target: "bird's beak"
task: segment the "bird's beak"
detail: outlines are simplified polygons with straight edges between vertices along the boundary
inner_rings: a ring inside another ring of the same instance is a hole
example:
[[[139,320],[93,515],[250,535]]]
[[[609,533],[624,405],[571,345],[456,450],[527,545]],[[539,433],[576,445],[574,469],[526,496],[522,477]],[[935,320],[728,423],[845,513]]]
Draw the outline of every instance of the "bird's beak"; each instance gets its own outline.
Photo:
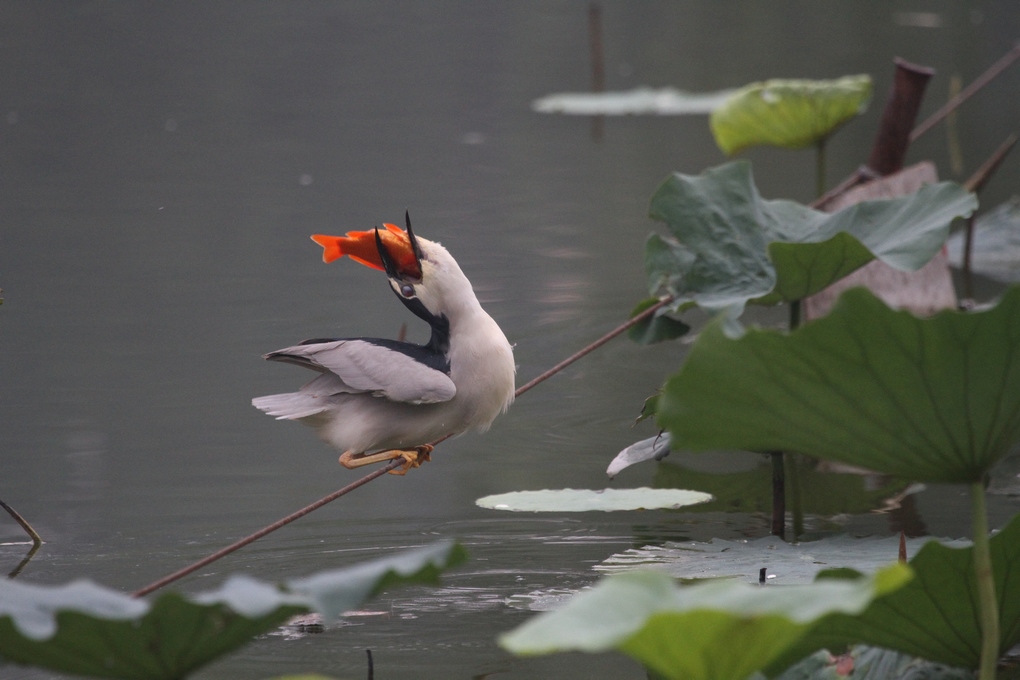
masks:
[[[421,261],[424,257],[418,241],[413,232],[409,216],[409,212],[405,208],[405,214],[406,232],[414,254],[415,256],[419,272],[421,271]]]
[[[374,231],[375,241],[379,258],[388,277],[392,279],[400,279],[400,268],[395,258],[391,255],[383,241],[377,226]]]
[[[397,251],[393,252],[393,242],[387,244],[381,235],[386,233],[393,234],[394,232],[389,229],[385,232],[375,229],[375,242],[379,258],[388,277],[395,280],[412,282],[416,283],[422,281],[422,268],[421,263],[423,255],[420,245],[412,230],[409,215],[405,210],[405,221],[407,226],[406,243],[400,241]],[[408,245],[413,259],[407,257]],[[384,224],[388,229],[394,225]],[[397,229],[396,233],[404,234]],[[413,267],[408,265],[413,261]]]

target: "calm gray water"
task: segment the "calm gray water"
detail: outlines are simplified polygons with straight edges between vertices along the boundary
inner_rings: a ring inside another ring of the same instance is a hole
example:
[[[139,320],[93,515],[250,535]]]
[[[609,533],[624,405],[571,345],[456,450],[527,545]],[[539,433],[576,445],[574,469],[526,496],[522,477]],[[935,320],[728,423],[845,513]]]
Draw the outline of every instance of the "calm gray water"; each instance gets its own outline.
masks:
[[[585,119],[534,114],[529,102],[550,92],[590,87],[586,2],[410,3],[240,2],[142,3],[0,2],[0,281],[6,300],[0,308],[0,496],[30,519],[48,542],[19,578],[53,584],[81,576],[132,591],[354,480],[310,430],[267,418],[249,405],[251,397],[293,389],[307,377],[297,368],[263,362],[259,355],[310,336],[396,335],[405,320],[417,341],[425,332],[393,298],[380,274],[345,261],[326,266],[308,236],[399,222],[407,206],[420,233],[449,247],[516,348],[521,383],[616,325],[644,294],[642,257],[648,197],[671,169],[694,173],[722,162],[703,117],[610,119],[596,143]],[[373,613],[317,636],[267,636],[200,675],[209,678],[262,678],[299,670],[364,678],[364,648],[374,650],[378,678],[644,678],[640,668],[621,656],[513,659],[495,647],[494,637],[527,619],[530,595],[580,588],[596,580],[591,566],[620,550],[664,541],[764,536],[769,523],[762,511],[519,516],[478,509],[476,497],[526,488],[604,488],[604,469],[617,450],[652,433],[650,425],[630,427],[643,402],[680,363],[686,344],[641,347],[619,339],[524,397],[487,433],[446,442],[422,470],[379,480],[180,583],[184,591],[211,587],[240,570],[267,579],[307,574],[443,537],[462,539],[473,558],[437,588],[397,590],[365,606]],[[603,3],[608,89],[647,85],[711,91],[770,77],[833,77],[862,71],[874,75],[877,96],[871,110],[830,142],[830,176],[840,178],[865,159],[897,55],[939,68],[922,116],[946,100],[952,73],[969,82],[1020,35],[1016,3],[886,2],[685,2]],[[966,175],[1016,127],[1020,68],[1006,75],[958,114]],[[813,155],[758,149],[749,154],[763,195],[811,199]],[[968,535],[967,502],[957,488],[931,488],[915,496],[911,521],[936,536]],[[813,531],[886,534],[891,516],[861,511],[837,518],[808,517]],[[989,186],[983,202],[993,206],[1020,189],[1020,168],[1013,158]],[[952,179],[944,127],[917,144],[911,159],[933,158]],[[652,485],[666,474],[650,465],[626,471],[614,486]],[[993,527],[1018,509],[1015,495],[992,498]],[[13,570],[25,548],[0,545],[0,567]],[[50,677],[45,673],[0,665],[0,679]],[[0,542],[23,540],[17,526],[0,516]],[[721,454],[695,463],[724,471],[734,459]],[[755,315],[763,323],[779,322],[782,311]]]

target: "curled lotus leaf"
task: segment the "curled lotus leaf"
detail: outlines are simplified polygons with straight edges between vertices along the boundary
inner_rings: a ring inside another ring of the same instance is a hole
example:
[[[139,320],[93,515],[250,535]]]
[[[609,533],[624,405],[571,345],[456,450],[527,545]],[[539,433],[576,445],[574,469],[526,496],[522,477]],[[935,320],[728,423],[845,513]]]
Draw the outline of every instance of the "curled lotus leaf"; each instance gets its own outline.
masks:
[[[839,127],[865,110],[871,98],[872,82],[869,75],[852,75],[833,80],[778,79],[749,84],[737,91],[711,113],[710,125],[718,145],[726,154],[731,155],[751,146],[768,145],[794,149],[810,146],[829,136]]]

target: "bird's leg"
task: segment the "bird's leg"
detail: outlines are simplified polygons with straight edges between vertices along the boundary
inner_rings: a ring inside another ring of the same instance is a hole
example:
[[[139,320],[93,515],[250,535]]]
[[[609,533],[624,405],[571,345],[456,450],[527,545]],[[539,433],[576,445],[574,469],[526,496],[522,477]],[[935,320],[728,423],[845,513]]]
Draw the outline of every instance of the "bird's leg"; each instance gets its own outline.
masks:
[[[430,456],[433,446],[426,444],[410,449],[393,449],[366,455],[365,453],[356,454],[346,450],[339,458],[340,464],[349,469],[360,467],[376,463],[402,458],[406,461],[401,467],[390,471],[390,474],[404,475],[409,469],[420,467],[421,464],[430,460]]]

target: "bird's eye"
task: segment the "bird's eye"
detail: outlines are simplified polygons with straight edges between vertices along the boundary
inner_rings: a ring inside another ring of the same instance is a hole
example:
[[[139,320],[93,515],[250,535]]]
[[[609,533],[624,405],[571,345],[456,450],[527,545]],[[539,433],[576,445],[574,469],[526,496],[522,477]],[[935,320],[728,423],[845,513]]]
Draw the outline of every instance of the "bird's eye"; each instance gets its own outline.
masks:
[[[414,287],[409,284],[403,284],[400,289],[400,293],[406,298],[410,298],[414,297],[415,293]]]

